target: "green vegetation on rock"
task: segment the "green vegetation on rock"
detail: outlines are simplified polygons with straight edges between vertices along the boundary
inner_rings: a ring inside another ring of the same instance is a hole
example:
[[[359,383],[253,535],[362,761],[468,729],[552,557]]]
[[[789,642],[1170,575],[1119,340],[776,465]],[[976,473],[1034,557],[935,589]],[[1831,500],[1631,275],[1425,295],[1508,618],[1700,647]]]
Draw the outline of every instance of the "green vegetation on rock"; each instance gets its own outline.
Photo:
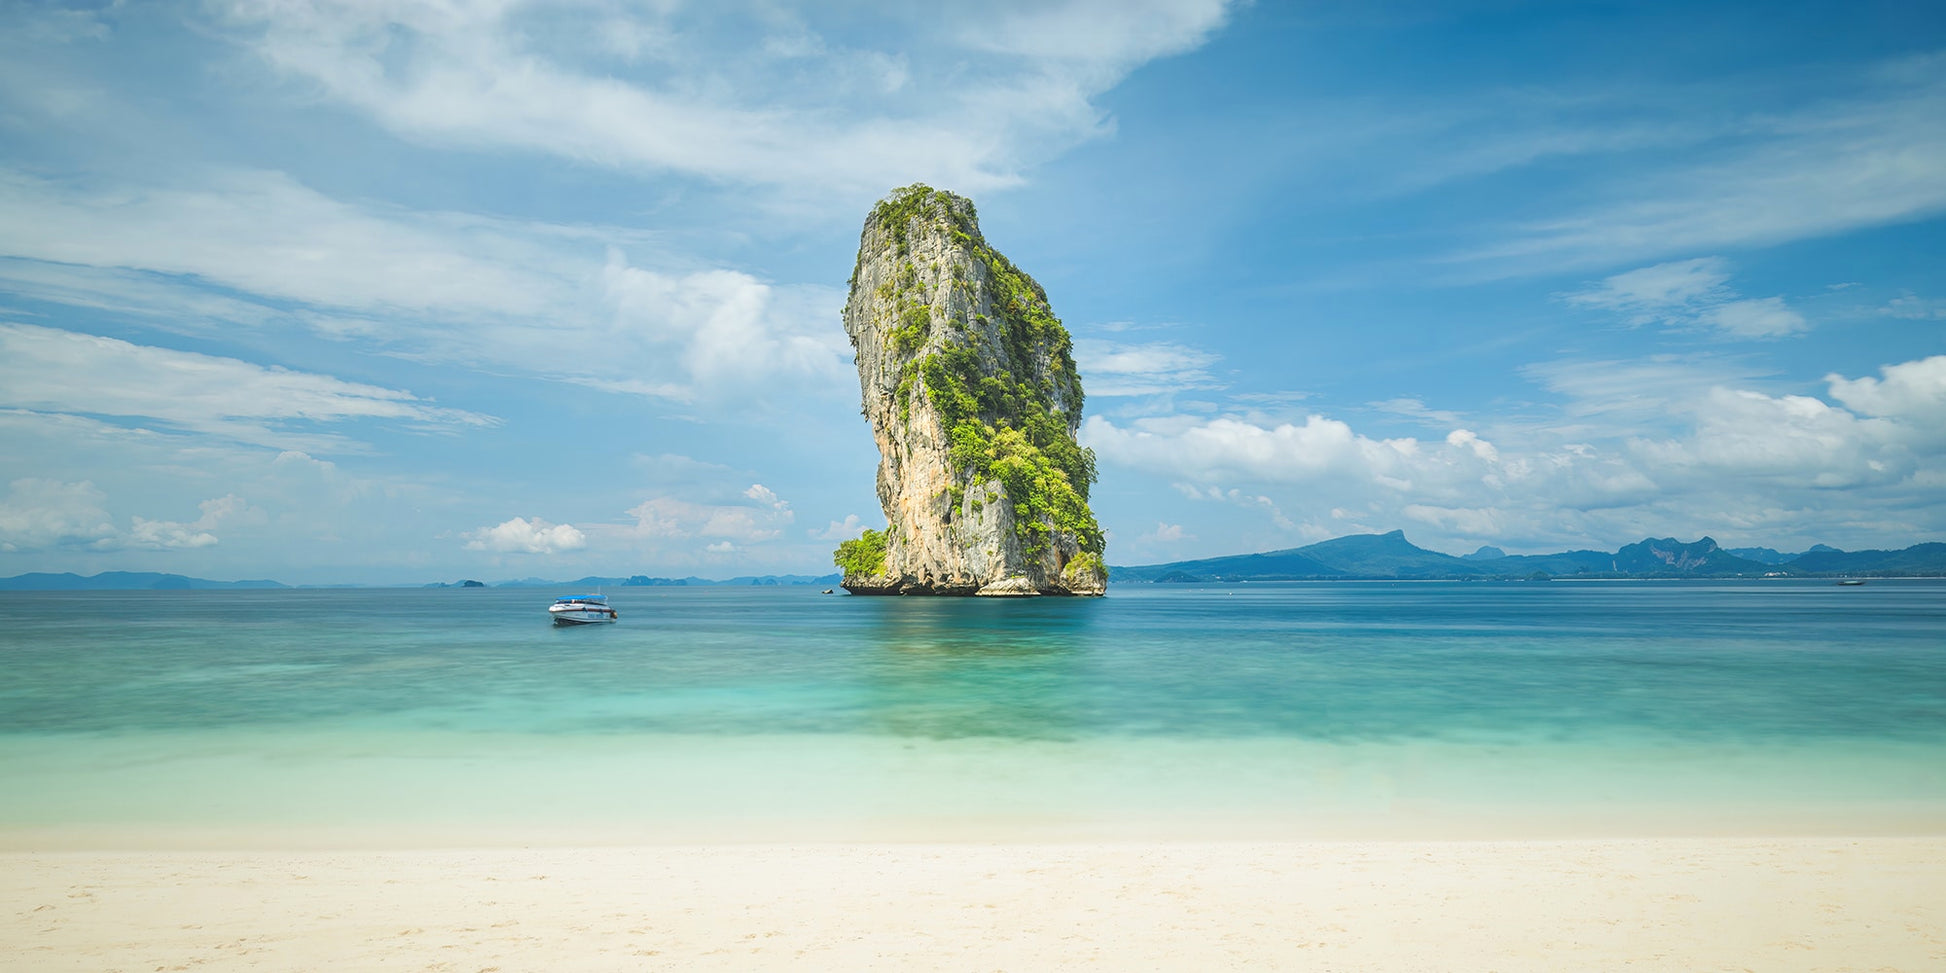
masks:
[[[1040,287],[1002,255],[988,246],[978,232],[971,202],[921,185],[903,187],[877,206],[872,217],[892,237],[898,256],[909,259],[910,225],[918,219],[944,222],[954,241],[984,268],[991,309],[999,316],[999,348],[989,350],[988,356],[959,340],[903,363],[898,390],[902,421],[910,421],[910,396],[915,382],[922,382],[950,443],[949,457],[960,486],[951,496],[956,505],[967,483],[996,478],[1013,504],[1017,537],[1026,553],[1037,556],[1044,551],[1050,530],[1071,534],[1083,551],[1098,555],[1103,546],[1102,531],[1086,504],[1090,487],[1097,477],[1093,452],[1075,443],[1070,417],[1078,415],[1084,401],[1069,334],[1050,310]],[[923,346],[932,331],[931,308],[909,294],[919,285],[912,264],[908,261],[886,295],[898,303],[899,324],[891,334],[892,350],[906,355]],[[953,266],[953,287],[966,288],[965,269]],[[1000,368],[990,371],[991,350],[1001,352]],[[980,316],[977,323],[990,326],[993,322]]]
[[[1069,562],[1064,571],[1064,575],[1071,581],[1079,579],[1087,575],[1098,573],[1104,580],[1108,575],[1108,569],[1099,553],[1085,552],[1078,555]]]
[[[893,191],[870,214],[852,277],[853,294],[846,321],[860,354],[861,375],[892,376],[891,398],[873,421],[907,452],[906,463],[922,473],[928,496],[905,501],[927,503],[945,531],[971,530],[991,557],[991,513],[1004,507],[1015,544],[1007,545],[1077,589],[1097,587],[1102,574],[1103,534],[1087,503],[1096,475],[1095,456],[1074,439],[1084,399],[1069,334],[1052,312],[1042,287],[984,241],[970,200],[917,184]],[[939,434],[913,429],[914,409],[932,412]],[[848,570],[866,556],[848,544],[834,556]],[[1046,563],[1056,545],[1072,557]]]
[[[859,538],[842,542],[834,553],[834,563],[843,570],[846,576],[874,577],[884,574],[887,534],[867,528]]]

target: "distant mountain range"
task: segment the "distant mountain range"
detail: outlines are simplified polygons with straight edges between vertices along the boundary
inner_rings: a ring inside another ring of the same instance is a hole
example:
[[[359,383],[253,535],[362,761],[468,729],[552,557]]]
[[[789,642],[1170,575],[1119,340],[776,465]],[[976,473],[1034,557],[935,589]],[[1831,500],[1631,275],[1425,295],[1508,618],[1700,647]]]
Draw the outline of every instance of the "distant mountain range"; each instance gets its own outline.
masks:
[[[1644,540],[1612,552],[1580,550],[1544,555],[1510,555],[1488,546],[1462,558],[1416,547],[1397,530],[1383,534],[1351,535],[1287,550],[1140,566],[1111,567],[1114,582],[1179,582],[1341,579],[1449,579],[1765,577],[1885,577],[1946,576],[1946,543],[1925,543],[1897,551],[1842,551],[1821,544],[1795,555],[1764,548],[1723,549],[1709,536],[1687,543],[1670,538]]]
[[[1111,567],[1111,582],[1185,582],[1344,579],[1461,579],[1765,577],[1946,577],[1946,543],[1922,543],[1899,551],[1842,551],[1822,544],[1792,555],[1767,548],[1722,549],[1709,537],[1686,543],[1670,538],[1644,540],[1612,552],[1581,550],[1542,555],[1507,555],[1497,548],[1483,547],[1470,555],[1454,556],[1417,547],[1398,530],[1383,534],[1350,535],[1294,549],[1149,565]],[[281,589],[293,587],[273,580],[218,581],[154,572],[106,572],[89,577],[72,574],[33,573],[0,579],[0,591]],[[740,576],[728,579],[589,576],[567,581],[531,577],[494,583],[490,587],[582,589],[677,586],[835,586],[841,574]],[[423,585],[430,588],[489,587],[475,580]],[[336,585],[303,587],[414,587]]]
[[[172,574],[148,572],[105,572],[88,577],[68,573],[31,573],[0,579],[0,590],[193,590],[216,589],[282,589],[290,586],[270,580],[215,581]]]
[[[88,577],[67,573],[33,573],[0,579],[0,591],[129,590],[200,590],[287,589],[293,586],[270,580],[218,581],[154,572],[106,572]],[[834,585],[843,577],[836,573],[822,576],[788,575],[745,576],[724,580],[714,580],[695,577],[672,579],[643,576],[621,577],[586,577],[571,581],[531,578],[495,583],[491,587],[611,588],[645,586],[749,586]],[[458,582],[395,586],[336,585],[296,586],[341,588],[378,587],[472,588],[489,586],[477,581],[463,580]]]

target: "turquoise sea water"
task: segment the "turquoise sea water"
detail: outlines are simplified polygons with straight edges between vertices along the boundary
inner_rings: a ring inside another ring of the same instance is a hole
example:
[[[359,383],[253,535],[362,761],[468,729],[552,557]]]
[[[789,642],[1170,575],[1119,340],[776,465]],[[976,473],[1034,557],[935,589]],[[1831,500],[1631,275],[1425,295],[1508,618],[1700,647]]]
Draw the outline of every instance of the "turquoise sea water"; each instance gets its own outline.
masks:
[[[1395,831],[1938,830],[1946,826],[1946,583],[1877,581],[1862,587],[1778,581],[1710,583],[1301,583],[1222,586],[1117,586],[1106,599],[981,600],[824,596],[809,588],[664,588],[611,591],[620,624],[554,629],[543,612],[554,590],[491,589],[0,594],[0,830],[401,830],[454,835],[491,831],[636,838],[858,836],[1391,833]]]

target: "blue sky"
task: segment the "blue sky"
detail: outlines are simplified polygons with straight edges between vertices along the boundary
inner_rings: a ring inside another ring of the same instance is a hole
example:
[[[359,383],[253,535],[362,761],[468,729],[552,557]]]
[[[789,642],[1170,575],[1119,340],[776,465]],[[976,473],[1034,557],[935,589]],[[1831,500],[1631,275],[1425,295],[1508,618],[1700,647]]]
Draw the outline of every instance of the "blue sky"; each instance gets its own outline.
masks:
[[[1402,528],[1421,545],[1460,554],[1486,543],[1525,553],[1710,534],[1726,545],[1900,547],[1946,534],[1946,14],[1922,4],[1238,4],[1207,0],[1009,4],[354,2],[215,1],[195,4],[5,5],[0,22],[0,572],[129,569],[316,583],[827,571],[835,540],[883,523],[872,487],[876,460],[839,315],[864,213],[891,188],[920,180],[974,198],[988,239],[1041,281],[1078,343],[1111,564],[1288,548],[1341,534]]]

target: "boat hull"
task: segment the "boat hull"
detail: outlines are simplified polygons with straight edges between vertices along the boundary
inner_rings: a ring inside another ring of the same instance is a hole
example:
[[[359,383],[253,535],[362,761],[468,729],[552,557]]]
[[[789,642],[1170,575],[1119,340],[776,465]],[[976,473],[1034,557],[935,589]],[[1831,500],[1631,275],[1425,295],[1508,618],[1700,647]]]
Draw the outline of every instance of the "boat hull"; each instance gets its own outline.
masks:
[[[560,626],[611,623],[618,620],[613,612],[602,614],[587,612],[558,612],[553,614],[553,624]]]

